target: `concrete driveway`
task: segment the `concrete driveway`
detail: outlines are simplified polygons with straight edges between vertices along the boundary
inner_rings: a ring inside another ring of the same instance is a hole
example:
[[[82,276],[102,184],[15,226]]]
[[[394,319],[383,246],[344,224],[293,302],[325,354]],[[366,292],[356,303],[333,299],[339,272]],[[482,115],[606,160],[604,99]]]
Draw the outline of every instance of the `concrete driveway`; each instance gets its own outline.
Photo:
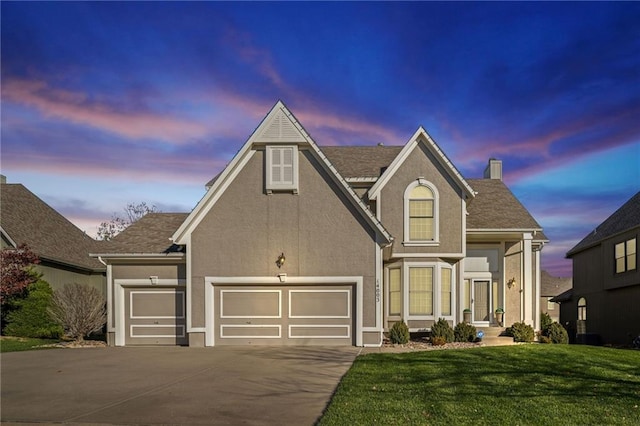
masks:
[[[360,348],[313,348],[226,347],[214,348],[152,347],[128,348],[61,349],[7,353],[1,355],[1,419],[3,423],[19,422],[23,423],[134,424],[311,425],[320,417],[340,379],[347,372]]]

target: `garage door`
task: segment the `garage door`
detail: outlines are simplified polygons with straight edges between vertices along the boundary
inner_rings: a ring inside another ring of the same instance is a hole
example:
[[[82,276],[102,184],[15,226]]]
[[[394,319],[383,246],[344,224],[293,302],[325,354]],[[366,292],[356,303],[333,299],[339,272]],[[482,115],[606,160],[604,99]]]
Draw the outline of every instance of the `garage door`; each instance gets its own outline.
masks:
[[[125,288],[125,345],[186,345],[188,341],[186,333],[185,298],[185,288],[164,288]]]
[[[353,285],[328,285],[306,286],[216,286],[215,297],[216,302],[214,323],[216,345],[354,345],[354,310]]]

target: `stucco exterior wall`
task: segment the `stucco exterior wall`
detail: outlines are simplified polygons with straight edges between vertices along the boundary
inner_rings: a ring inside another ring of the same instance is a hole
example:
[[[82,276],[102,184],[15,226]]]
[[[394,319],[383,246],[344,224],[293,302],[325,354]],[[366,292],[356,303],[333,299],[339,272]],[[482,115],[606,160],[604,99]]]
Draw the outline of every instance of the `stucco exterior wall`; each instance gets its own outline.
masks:
[[[505,296],[506,300],[505,307],[504,322],[505,326],[509,326],[521,320],[522,286],[522,260],[521,243],[517,242],[509,242],[505,244],[505,278],[507,281],[512,278],[516,279],[515,285],[510,288],[505,284]]]
[[[303,148],[299,150],[299,194],[285,193],[266,194],[264,187],[264,150],[258,150],[191,234],[192,267],[191,272],[192,310],[192,327],[205,327],[205,296],[204,279],[208,276],[243,276],[274,277],[281,272],[291,276],[363,276],[363,327],[375,327],[375,255],[377,248],[375,236],[311,154]],[[287,260],[280,270],[276,265],[276,259],[283,252]]]
[[[460,189],[448,176],[446,172],[426,148],[422,144],[418,144],[409,156],[385,185],[380,194],[381,221],[385,224],[386,229],[395,237],[394,252],[399,253],[462,253],[462,203]],[[404,193],[409,184],[416,181],[419,177],[423,177],[436,187],[439,195],[438,206],[439,230],[439,245],[435,247],[405,247],[402,243],[404,239]]]

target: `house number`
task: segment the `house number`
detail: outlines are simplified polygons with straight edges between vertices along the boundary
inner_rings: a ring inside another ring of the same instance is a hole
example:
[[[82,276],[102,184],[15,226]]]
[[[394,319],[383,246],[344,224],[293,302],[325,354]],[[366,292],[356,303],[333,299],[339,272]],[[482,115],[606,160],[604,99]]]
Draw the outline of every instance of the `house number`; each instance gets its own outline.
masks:
[[[380,302],[380,285],[379,280],[376,280],[376,290],[375,294],[376,298],[376,302]]]

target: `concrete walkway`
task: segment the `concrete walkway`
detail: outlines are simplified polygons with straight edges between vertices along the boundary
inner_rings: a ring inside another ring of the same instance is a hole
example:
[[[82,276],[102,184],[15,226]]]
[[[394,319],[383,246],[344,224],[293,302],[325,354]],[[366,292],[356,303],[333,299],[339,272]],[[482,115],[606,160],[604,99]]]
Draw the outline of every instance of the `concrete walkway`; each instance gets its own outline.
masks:
[[[3,424],[20,423],[108,424],[239,425],[313,425],[321,415],[341,378],[351,366],[361,348],[267,347],[226,347],[214,348],[150,347],[130,348],[59,349],[8,353],[1,356],[1,419]]]

